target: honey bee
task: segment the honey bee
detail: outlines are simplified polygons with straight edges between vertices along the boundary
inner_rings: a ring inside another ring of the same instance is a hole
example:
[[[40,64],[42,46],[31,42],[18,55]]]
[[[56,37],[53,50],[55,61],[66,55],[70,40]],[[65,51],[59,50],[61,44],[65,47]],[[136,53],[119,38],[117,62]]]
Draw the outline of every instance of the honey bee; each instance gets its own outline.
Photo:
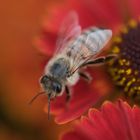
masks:
[[[86,80],[90,80],[90,76],[85,72],[84,73],[83,68],[88,66],[97,64],[102,63],[109,59],[112,59],[113,56],[100,57],[96,58],[97,54],[99,54],[106,44],[108,43],[112,36],[112,31],[109,29],[102,29],[95,27],[91,27],[82,31],[78,21],[78,16],[76,12],[71,12],[64,20],[61,27],[58,35],[58,39],[56,43],[56,47],[57,47],[56,51],[45,67],[44,74],[40,79],[40,83],[42,88],[44,91],[39,93],[35,96],[33,98],[30,102],[30,104],[34,100],[40,95],[45,93],[48,97],[48,116],[49,118],[50,106],[50,100],[53,99],[58,96],[61,96],[64,92],[65,91],[67,95],[66,101],[70,100],[71,94],[69,88],[77,83],[80,77],[82,77],[86,79]]]

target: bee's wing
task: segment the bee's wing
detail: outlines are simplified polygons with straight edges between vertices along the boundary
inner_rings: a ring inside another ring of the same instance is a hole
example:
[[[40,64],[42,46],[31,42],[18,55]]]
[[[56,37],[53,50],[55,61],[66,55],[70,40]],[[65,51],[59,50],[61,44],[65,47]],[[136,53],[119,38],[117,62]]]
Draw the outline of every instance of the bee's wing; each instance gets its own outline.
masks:
[[[73,12],[70,12],[66,18],[63,20],[65,21],[63,21],[58,34],[58,38],[56,44],[56,48],[57,46],[55,54],[61,53],[64,49],[66,45],[69,41],[74,39],[80,35],[81,33],[81,26],[79,25],[78,16],[76,12],[72,11]]]
[[[93,27],[88,30],[85,30],[78,39],[82,41],[78,41],[78,40],[73,43],[76,43],[71,46],[72,47],[67,48],[67,52],[71,52],[72,53],[71,56],[73,60],[73,64],[72,65],[69,73],[73,74],[76,70],[78,70],[81,66],[89,61],[99,53],[101,53],[100,52],[108,42],[110,39],[112,35],[112,31],[108,29],[99,29],[95,27]]]

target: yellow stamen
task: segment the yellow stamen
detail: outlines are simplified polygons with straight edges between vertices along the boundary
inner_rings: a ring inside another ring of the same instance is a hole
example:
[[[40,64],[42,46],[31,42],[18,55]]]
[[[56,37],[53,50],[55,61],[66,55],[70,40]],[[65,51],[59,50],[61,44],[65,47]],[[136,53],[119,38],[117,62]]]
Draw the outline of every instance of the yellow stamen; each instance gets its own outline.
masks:
[[[135,70],[134,73],[136,75],[138,75],[139,71],[138,73],[138,70]]]
[[[136,21],[132,19],[133,20],[130,20],[128,24],[129,24],[130,27],[135,28],[137,27],[137,22]]]
[[[122,38],[118,36],[117,36],[113,38],[113,42],[120,43],[122,42]]]
[[[133,72],[132,71],[130,68],[126,70],[126,74],[129,75]]]
[[[118,74],[122,74],[126,72],[125,71],[124,69],[120,69],[118,72]]]
[[[120,75],[117,75],[113,78],[116,82],[120,77]]]
[[[122,28],[122,33],[123,33],[127,34],[128,32],[128,28],[126,26]]]
[[[121,59],[120,58],[119,63],[122,67],[125,63],[127,61],[124,59]]]
[[[119,85],[124,85],[124,84],[126,80],[126,78],[124,76],[121,80],[120,82],[119,80]]]
[[[113,51],[112,49],[113,54],[114,52],[115,54],[120,52],[120,48],[119,50],[118,46],[114,46]]]
[[[130,61],[128,61],[124,64],[127,66],[131,65],[130,64]]]

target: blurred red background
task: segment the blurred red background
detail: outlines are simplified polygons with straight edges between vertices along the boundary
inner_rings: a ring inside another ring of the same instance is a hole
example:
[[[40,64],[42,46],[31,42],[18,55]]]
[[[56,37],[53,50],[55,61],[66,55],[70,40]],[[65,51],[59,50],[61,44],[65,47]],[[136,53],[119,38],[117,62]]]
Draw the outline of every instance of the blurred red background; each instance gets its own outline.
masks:
[[[53,122],[53,117],[49,122],[47,119],[47,114],[42,111],[45,103],[43,98],[38,99],[37,101],[30,106],[29,107],[28,102],[36,93],[39,89],[38,79],[42,72],[40,65],[41,61],[45,58],[41,56],[33,45],[33,39],[38,33],[41,27],[43,17],[46,16],[48,8],[56,2],[56,0],[26,0],[22,1],[14,0],[7,0],[1,1],[0,8],[0,58],[1,56],[0,63],[0,140],[52,140],[57,139],[60,131],[65,127],[57,125]]]

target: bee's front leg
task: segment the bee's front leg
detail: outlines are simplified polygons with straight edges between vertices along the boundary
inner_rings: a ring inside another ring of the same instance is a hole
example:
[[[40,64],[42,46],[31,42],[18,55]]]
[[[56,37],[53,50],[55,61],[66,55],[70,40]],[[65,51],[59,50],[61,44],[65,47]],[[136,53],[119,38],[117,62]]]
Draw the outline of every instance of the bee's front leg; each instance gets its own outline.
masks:
[[[82,78],[89,82],[93,79],[92,78],[89,73],[80,71],[79,74]]]
[[[66,84],[65,88],[66,94],[66,102],[69,102],[71,98],[71,93],[69,88]]]

